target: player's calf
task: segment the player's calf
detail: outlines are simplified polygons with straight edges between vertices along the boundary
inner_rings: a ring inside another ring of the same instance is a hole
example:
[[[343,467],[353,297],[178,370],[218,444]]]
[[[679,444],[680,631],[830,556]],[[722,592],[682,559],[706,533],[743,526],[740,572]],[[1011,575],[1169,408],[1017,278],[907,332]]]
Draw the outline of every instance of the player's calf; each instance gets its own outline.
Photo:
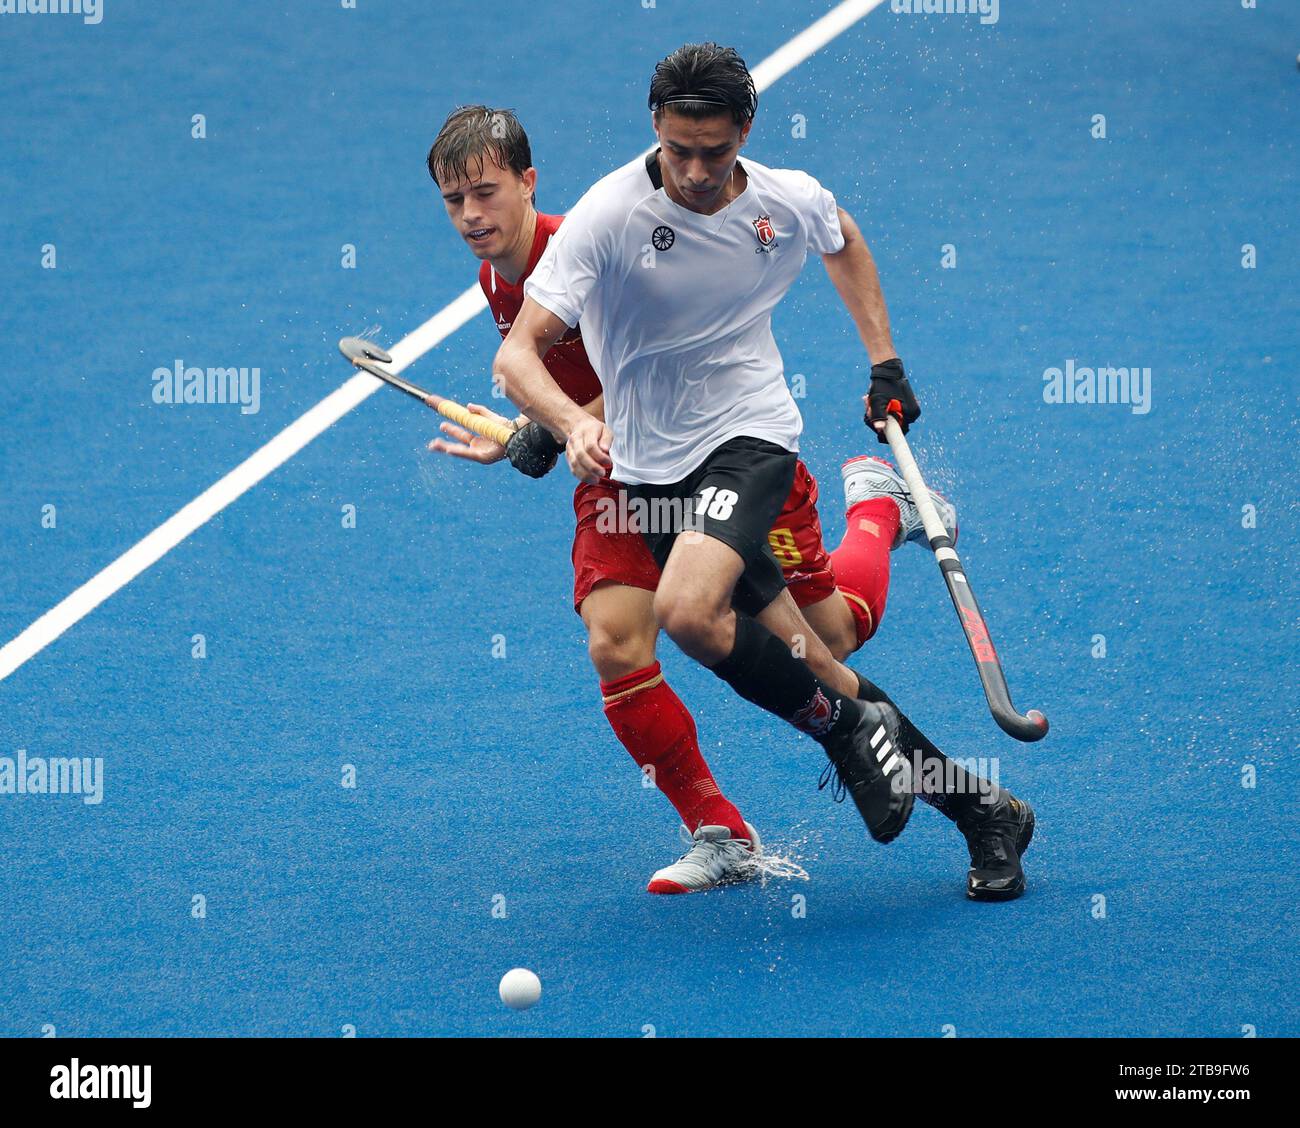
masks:
[[[840,662],[828,644],[822,632],[829,615],[822,615],[818,621],[808,615],[808,609],[800,609],[788,589],[779,594],[756,618],[759,623],[787,645],[794,656],[803,660],[815,676],[837,691],[856,696],[858,681],[856,673]],[[847,625],[852,630],[851,617],[840,597],[841,610],[849,621]]]
[[[841,664],[860,647],[859,632],[854,613],[844,593],[836,589],[830,596],[815,603],[800,606],[799,610],[833,660]]]
[[[648,779],[672,804],[686,826],[713,825],[727,827],[736,837],[743,837],[744,823],[739,811],[723,794],[700,751],[695,723],[689,711],[664,679],[658,661],[621,679],[601,682],[604,711],[613,731]]]
[[[910,817],[913,805],[911,773],[905,757],[894,754],[897,747],[897,718],[892,708],[859,701],[817,678],[803,661],[793,655],[787,644],[761,624],[745,615],[737,615],[734,650],[711,668],[741,696],[781,718],[820,743],[877,841],[889,842],[901,832]]]

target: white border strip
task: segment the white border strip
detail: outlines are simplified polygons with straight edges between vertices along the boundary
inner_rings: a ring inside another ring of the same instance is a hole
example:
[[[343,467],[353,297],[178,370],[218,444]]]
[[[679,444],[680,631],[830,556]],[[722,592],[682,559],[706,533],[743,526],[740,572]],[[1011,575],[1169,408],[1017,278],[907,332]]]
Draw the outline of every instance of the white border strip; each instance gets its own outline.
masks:
[[[382,380],[360,372],[275,436],[253,454],[45,614],[0,649],[0,681],[4,679],[294,455],[382,386]],[[763,91],[880,5],[885,0],[845,0],[751,70],[758,91]],[[482,311],[488,304],[476,284],[390,349],[392,371],[400,373]]]

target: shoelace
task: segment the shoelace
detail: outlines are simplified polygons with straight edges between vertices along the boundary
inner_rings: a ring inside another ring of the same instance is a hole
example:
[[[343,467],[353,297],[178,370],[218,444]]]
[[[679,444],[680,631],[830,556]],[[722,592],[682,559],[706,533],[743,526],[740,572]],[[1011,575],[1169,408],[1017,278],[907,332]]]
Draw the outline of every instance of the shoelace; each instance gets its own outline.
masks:
[[[1010,855],[1006,845],[1008,841],[1015,842],[1019,829],[1019,821],[1016,817],[1006,816],[990,819],[979,827],[975,837],[974,861],[977,868],[982,868],[991,857],[999,861],[1007,861]]]
[[[840,775],[834,762],[828,761],[819,779],[818,790],[824,790],[827,786],[831,786],[831,798],[837,803],[842,803],[846,795],[846,784]]]
[[[679,837],[683,844],[690,847],[677,859],[678,863],[686,860],[697,848],[708,847],[718,848],[731,843],[741,844],[745,849],[752,849],[752,841],[747,838],[732,838],[719,842],[715,842],[707,840],[696,840],[693,834],[683,825],[679,825]]]
[[[687,846],[686,850],[677,860],[678,863],[685,861],[699,844],[691,833],[684,825],[679,825],[678,831],[679,837],[683,845]]]
[[[981,868],[991,860],[1006,862],[1009,856],[1006,846],[1006,840],[1001,833],[990,830],[980,834],[978,841]]]

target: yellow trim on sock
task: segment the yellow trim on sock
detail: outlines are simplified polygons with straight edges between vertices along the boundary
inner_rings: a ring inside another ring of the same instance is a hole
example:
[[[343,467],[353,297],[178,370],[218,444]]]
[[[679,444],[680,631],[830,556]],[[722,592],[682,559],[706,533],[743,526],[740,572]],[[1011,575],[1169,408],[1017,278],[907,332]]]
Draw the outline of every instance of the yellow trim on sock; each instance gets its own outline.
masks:
[[[633,694],[656,687],[664,681],[664,674],[660,673],[643,682],[612,695],[603,697],[603,704],[607,705],[623,699]]]

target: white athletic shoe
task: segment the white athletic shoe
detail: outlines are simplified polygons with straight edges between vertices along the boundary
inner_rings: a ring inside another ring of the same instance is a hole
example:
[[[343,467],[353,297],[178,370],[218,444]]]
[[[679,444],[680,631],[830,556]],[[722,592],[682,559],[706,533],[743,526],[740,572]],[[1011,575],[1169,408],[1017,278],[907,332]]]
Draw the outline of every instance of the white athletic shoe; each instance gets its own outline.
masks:
[[[862,501],[878,497],[889,497],[897,503],[900,513],[900,529],[891,548],[896,550],[909,540],[927,547],[928,542],[918,509],[904,479],[892,465],[883,459],[872,456],[861,455],[848,459],[842,466],[847,510]],[[957,511],[954,505],[940,493],[931,488],[930,495],[942,523],[955,545],[958,533]]]
[[[746,822],[749,839],[733,839],[728,828],[717,825],[702,826],[692,835],[684,825],[681,829],[683,841],[692,843],[691,848],[674,863],[654,873],[647,887],[647,892],[659,894],[676,894],[703,891],[724,884],[746,881],[758,876],[762,847],[759,835],[754,827]]]

